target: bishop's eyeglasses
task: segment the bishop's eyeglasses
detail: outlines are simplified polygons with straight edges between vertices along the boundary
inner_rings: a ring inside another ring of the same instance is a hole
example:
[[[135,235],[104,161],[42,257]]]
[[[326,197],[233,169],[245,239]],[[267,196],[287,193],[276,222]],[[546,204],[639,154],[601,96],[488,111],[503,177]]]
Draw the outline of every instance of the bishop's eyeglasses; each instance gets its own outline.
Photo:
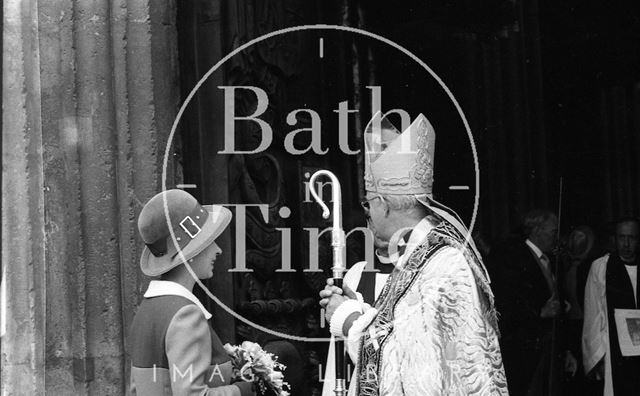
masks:
[[[368,214],[370,210],[370,201],[372,201],[376,199],[381,199],[384,203],[384,199],[381,194],[380,196],[379,194],[369,199],[366,199],[360,202],[360,203],[366,214]]]

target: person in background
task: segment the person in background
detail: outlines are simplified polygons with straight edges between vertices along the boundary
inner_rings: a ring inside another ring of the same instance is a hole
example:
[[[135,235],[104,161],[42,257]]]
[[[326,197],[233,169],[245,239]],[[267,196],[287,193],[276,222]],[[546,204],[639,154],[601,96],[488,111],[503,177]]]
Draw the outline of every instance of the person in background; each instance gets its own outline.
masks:
[[[565,368],[570,375],[565,379],[565,393],[585,395],[590,394],[597,390],[597,386],[589,385],[583,373],[581,343],[583,320],[583,312],[584,292],[589,268],[594,258],[595,244],[595,234],[591,228],[583,225],[573,229],[567,239],[566,245],[562,255],[564,267],[564,294],[569,304],[565,317],[565,326],[567,347],[576,359],[570,362],[575,362],[575,366]]]
[[[582,335],[582,346],[584,370],[588,376],[598,379],[604,378],[604,396],[625,396],[640,395],[640,356],[622,356],[616,324],[614,317],[616,309],[640,309],[639,295],[637,291],[638,279],[638,266],[640,259],[638,252],[640,241],[640,224],[637,218],[628,217],[617,220],[615,230],[615,251],[594,261],[589,272],[585,290],[584,305],[584,323]]]
[[[558,387],[549,386],[550,376],[552,382],[556,380],[556,370],[552,371],[552,340],[559,337],[558,326],[553,327],[553,320],[559,317],[562,311],[562,305],[552,262],[549,256],[555,248],[558,228],[558,219],[552,211],[537,209],[527,213],[524,219],[524,231],[526,238],[495,248],[491,255],[491,265],[496,304],[500,316],[501,346],[510,394],[515,396],[524,395],[548,395],[550,390]]]
[[[207,322],[212,316],[192,293],[196,280],[212,278],[215,260],[222,252],[215,240],[231,221],[231,212],[222,206],[201,206],[194,197],[182,190],[175,189],[162,192],[153,197],[143,208],[138,219],[138,230],[146,245],[141,255],[140,266],[143,274],[161,279],[151,281],[133,321],[130,331],[129,353],[131,360],[131,394],[145,396],[171,395],[228,396],[254,395],[252,383],[240,381],[232,384],[232,369],[230,360],[219,338]]]

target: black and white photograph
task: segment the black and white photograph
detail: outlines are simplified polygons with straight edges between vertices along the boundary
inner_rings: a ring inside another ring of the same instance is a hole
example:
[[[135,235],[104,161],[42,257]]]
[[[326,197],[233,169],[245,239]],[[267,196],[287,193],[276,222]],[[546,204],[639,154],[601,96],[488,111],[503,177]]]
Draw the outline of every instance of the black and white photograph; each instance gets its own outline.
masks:
[[[640,317],[640,5],[637,1],[437,0],[6,0],[2,1],[2,257],[0,269],[0,394],[5,395],[412,396],[445,395],[577,396],[636,396],[640,394]]]

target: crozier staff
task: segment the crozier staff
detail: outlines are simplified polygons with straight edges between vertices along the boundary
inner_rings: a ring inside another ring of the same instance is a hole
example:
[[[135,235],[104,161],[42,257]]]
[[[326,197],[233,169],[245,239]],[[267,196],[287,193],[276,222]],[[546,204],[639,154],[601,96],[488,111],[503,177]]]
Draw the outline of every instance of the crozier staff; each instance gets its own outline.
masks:
[[[254,395],[252,382],[238,382],[231,384],[232,370],[230,359],[217,335],[206,321],[212,316],[192,293],[196,277],[200,279],[212,278],[215,259],[223,252],[214,240],[224,231],[231,219],[231,212],[222,206],[201,206],[193,196],[181,190],[174,189],[157,194],[143,207],[138,220],[138,228],[145,245],[140,261],[141,271],[148,276],[160,276],[159,280],[151,280],[131,327],[129,351],[132,363],[131,372],[131,394],[144,396],[173,395],[239,396]]]
[[[332,283],[338,287],[342,287],[343,275],[345,268],[344,258],[343,255],[345,251],[345,234],[342,225],[341,190],[340,184],[337,178],[332,172],[325,170],[321,170],[316,172],[311,176],[309,184],[311,194],[323,209],[323,217],[328,218],[330,213],[329,209],[318,195],[315,189],[315,182],[317,177],[324,175],[331,179],[333,210],[332,234],[333,262],[332,270],[333,274]],[[344,396],[346,389],[346,368],[344,358],[344,343],[342,339],[331,341],[335,343],[335,385],[334,390],[335,396]]]

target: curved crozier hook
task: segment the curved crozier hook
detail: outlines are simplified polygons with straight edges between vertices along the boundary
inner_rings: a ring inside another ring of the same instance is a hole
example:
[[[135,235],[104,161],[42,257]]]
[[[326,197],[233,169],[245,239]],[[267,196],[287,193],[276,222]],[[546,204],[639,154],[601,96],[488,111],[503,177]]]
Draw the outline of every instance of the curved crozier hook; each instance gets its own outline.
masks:
[[[335,204],[335,186],[338,179],[331,172],[324,170],[319,170],[314,173],[311,177],[309,182],[309,186],[310,192],[318,204],[322,207],[323,211],[322,216],[326,219],[330,216],[330,211],[328,207],[321,198],[318,194],[315,188],[315,183],[316,179],[320,176],[325,175],[331,179],[332,183],[332,191],[334,198],[334,206]]]
[[[315,200],[320,204],[323,209],[323,218],[328,218],[330,214],[328,206],[322,200],[318,195],[315,189],[315,182],[318,177],[323,175],[329,177],[331,181],[332,187],[333,215],[332,228],[331,232],[332,238],[334,265],[332,268],[334,279],[342,279],[343,273],[345,269],[344,261],[345,235],[342,225],[341,196],[341,190],[339,180],[332,172],[325,170],[319,170],[312,175],[310,179],[310,191]]]

